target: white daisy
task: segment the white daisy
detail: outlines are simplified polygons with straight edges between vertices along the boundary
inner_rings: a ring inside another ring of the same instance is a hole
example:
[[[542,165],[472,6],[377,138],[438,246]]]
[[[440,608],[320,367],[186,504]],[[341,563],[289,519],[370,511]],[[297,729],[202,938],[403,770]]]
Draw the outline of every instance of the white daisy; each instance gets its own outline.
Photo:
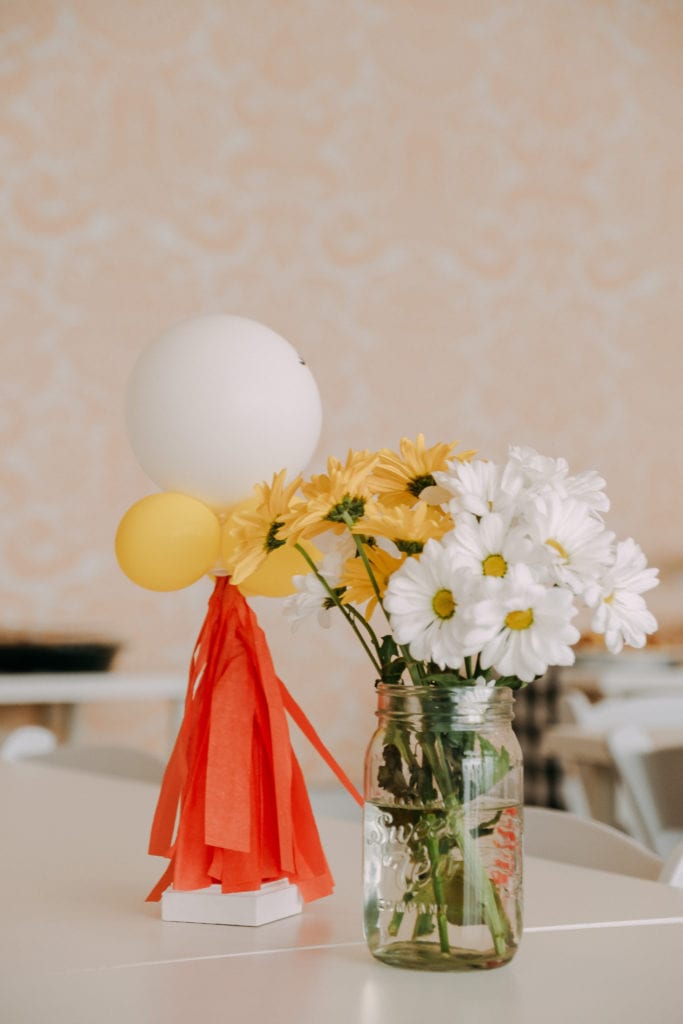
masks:
[[[630,538],[617,544],[614,562],[602,578],[586,594],[586,603],[596,608],[591,624],[593,631],[605,635],[605,643],[610,653],[619,654],[625,644],[637,648],[645,646],[646,636],[656,631],[657,621],[647,608],[642,593],[658,585],[658,569],[646,567],[645,555],[637,544]]]
[[[532,492],[539,493],[549,490],[560,492],[563,482],[569,475],[569,469],[567,461],[562,458],[557,459],[539,454],[536,450],[529,446],[510,446],[508,453],[509,464],[515,466],[523,478],[525,489]]]
[[[609,511],[610,501],[604,491],[606,480],[595,471],[589,470],[570,477],[565,482],[564,487],[567,496],[572,497],[585,503],[594,511],[600,513]]]
[[[452,495],[449,505],[449,511],[455,515],[464,512],[482,516],[491,512],[509,512],[514,508],[515,500],[522,484],[521,477],[510,472],[504,477],[504,470],[495,463],[477,459],[467,462],[454,462],[448,472],[438,472],[434,474],[437,483]]]
[[[429,539],[419,557],[411,557],[391,576],[384,599],[384,606],[389,616],[393,635],[398,645],[408,645],[411,655],[419,660],[433,661],[441,668],[459,669],[462,663],[463,617],[459,606],[468,600],[470,585],[470,574],[465,570],[455,570],[448,552],[439,541]]]
[[[319,625],[325,628],[330,628],[332,611],[336,608],[325,586],[314,572],[303,575],[295,575],[292,580],[298,592],[286,598],[283,607],[284,616],[291,622],[292,632],[296,632],[303,621],[315,616]],[[332,589],[340,586],[340,574],[345,556],[341,548],[328,553],[323,560],[318,570]]]
[[[460,693],[458,703],[458,715],[467,723],[473,725],[481,724],[484,720],[489,702],[496,684],[496,679],[486,680],[484,676],[478,676],[473,686],[463,687]]]
[[[520,564],[510,567],[505,579],[484,579],[482,586],[486,596],[468,609],[465,648],[467,654],[480,653],[480,664],[483,669],[492,668],[503,676],[514,676],[524,682],[530,682],[545,672],[550,665],[569,665],[574,663],[574,654],[570,645],[578,641],[580,633],[570,622],[577,612],[570,591],[557,587],[546,587],[536,582],[527,566]]]
[[[553,492],[563,497],[571,497],[583,502],[593,511],[604,512],[609,510],[609,500],[603,492],[606,482],[596,471],[587,471],[570,477],[568,462],[563,458],[554,458],[541,455],[534,449],[528,446],[511,446],[509,450],[509,459],[508,466],[513,467],[521,474],[527,498],[542,497]]]
[[[586,504],[569,498],[564,499],[555,493],[543,498],[539,498],[532,509],[527,510],[527,519],[532,539],[545,546],[551,578],[561,585],[569,587],[577,595],[583,594],[586,588],[603,574],[613,557],[614,534],[606,529],[602,521],[594,515]]]
[[[508,518],[498,513],[487,514],[480,518],[463,512],[457,519],[457,527],[443,538],[443,543],[451,551],[454,568],[466,568],[475,576],[487,576],[502,577],[506,575],[509,566],[523,560],[526,564],[539,559],[530,540],[519,527],[510,527]]]

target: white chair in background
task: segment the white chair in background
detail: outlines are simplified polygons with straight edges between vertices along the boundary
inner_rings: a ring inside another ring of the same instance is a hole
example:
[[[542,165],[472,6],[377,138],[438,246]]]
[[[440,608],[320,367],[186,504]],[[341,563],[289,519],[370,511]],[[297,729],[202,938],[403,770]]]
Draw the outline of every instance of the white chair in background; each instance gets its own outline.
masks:
[[[621,831],[601,822],[581,817],[570,812],[531,806],[524,808],[524,833],[525,849],[528,854],[550,860],[655,881],[683,889],[683,841],[668,851],[665,858]]]
[[[52,753],[39,757],[32,758],[32,760],[60,768],[69,768],[93,774],[118,777],[159,784],[163,777],[165,766],[160,758],[141,750],[118,746],[68,744],[59,747]]]
[[[32,760],[47,765],[78,770],[100,775],[115,776],[160,784],[164,771],[164,763],[157,757],[144,751],[127,747],[71,744],[58,745],[56,736],[49,730],[40,726],[31,725],[18,727],[9,733],[0,744],[0,759],[9,761]]]
[[[671,850],[666,859],[659,877],[659,881],[679,888],[683,888],[683,840]]]
[[[342,786],[326,786],[322,788],[310,788],[308,794],[315,817],[328,817],[336,819],[359,822],[362,817],[362,809]]]
[[[623,663],[599,671],[597,681],[599,690],[605,698],[616,697],[624,698],[662,696],[676,696],[683,697],[683,668],[676,662],[669,663],[663,661],[659,663],[632,664],[628,667]]]
[[[663,867],[662,858],[626,834],[606,824],[565,811],[527,805],[524,809],[524,835],[525,849],[528,854],[555,861],[653,880],[659,880]]]
[[[589,746],[595,745],[595,735],[604,734],[605,738],[612,731],[628,726],[636,725],[643,729],[683,734],[683,695],[624,696],[604,699],[594,703],[580,690],[563,693],[560,704],[561,721],[577,730],[571,741],[571,747],[576,751],[575,760],[570,760],[570,744],[565,740],[566,752],[562,759],[565,776],[563,788],[565,803],[569,810],[582,816],[602,818],[625,829],[645,842],[645,837],[640,822],[634,817],[631,800],[626,797],[620,777],[611,759],[602,763],[593,760],[588,754]]]
[[[633,725],[611,731],[606,739],[626,795],[630,802],[639,837],[662,857],[667,857],[675,847],[683,842],[683,746],[654,747],[648,735],[641,729]]]
[[[58,743],[57,738],[51,730],[39,725],[26,725],[17,727],[5,735],[0,741],[0,759],[6,761],[16,761],[35,756],[45,756],[55,751]]]
[[[567,691],[561,698],[561,711],[563,720],[595,730],[612,730],[628,725],[638,725],[643,728],[661,729],[683,727],[683,696],[656,696],[611,697],[592,703],[582,691]]]

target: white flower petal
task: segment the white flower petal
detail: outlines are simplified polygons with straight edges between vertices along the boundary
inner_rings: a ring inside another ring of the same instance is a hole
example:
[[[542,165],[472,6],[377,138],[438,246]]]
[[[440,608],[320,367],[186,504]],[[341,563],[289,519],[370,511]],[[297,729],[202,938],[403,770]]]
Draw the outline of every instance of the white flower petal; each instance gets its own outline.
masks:
[[[620,653],[625,643],[637,649],[645,646],[647,636],[655,632],[657,628],[657,621],[647,608],[642,594],[658,584],[657,569],[647,569],[644,553],[631,538],[616,545],[613,563],[586,595],[587,603],[595,609],[591,623],[592,630],[599,634],[604,633],[606,647],[614,654]]]
[[[466,571],[455,569],[447,547],[434,540],[429,540],[419,558],[410,558],[391,576],[384,599],[384,606],[389,616],[393,634],[397,643],[408,646],[415,659],[434,662],[442,668],[459,669],[463,660],[462,639],[464,617],[460,608],[461,601],[467,604],[470,588]],[[453,615],[441,618],[435,609],[435,599],[443,591],[451,594],[454,604]]]
[[[499,581],[496,587],[487,587],[487,598],[473,604],[468,615],[468,627],[465,633],[465,648],[468,654],[481,649],[481,664],[483,668],[493,668],[502,675],[516,676],[524,682],[529,682],[553,664],[571,664],[575,658],[570,646],[579,639],[579,632],[570,621],[577,613],[571,592],[557,587],[543,587],[535,581],[527,566],[520,564],[511,567],[505,578]],[[515,628],[514,614],[510,622],[509,615],[514,612],[529,613],[529,621],[524,628]]]

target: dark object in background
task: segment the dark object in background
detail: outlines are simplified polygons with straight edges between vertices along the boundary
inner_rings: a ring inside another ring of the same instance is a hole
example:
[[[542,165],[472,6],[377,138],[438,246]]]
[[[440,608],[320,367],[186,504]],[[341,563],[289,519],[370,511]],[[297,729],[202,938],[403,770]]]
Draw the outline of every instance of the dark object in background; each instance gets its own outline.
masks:
[[[559,760],[541,755],[541,746],[545,729],[559,722],[560,681],[558,669],[551,667],[543,678],[535,680],[532,684],[515,691],[513,727],[523,751],[524,761],[524,804],[563,810],[567,809],[562,794],[563,772]]]
[[[0,673],[45,673],[68,672],[95,672],[108,670],[121,645],[117,642],[95,639],[69,637],[19,636],[15,634],[3,636],[0,633]]]

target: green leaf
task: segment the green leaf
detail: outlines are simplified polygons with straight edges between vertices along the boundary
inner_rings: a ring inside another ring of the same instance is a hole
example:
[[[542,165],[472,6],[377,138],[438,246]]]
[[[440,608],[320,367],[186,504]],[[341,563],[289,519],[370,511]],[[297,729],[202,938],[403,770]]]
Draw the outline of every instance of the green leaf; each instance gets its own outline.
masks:
[[[380,655],[383,663],[388,662],[399,655],[399,649],[392,635],[388,634],[380,639]]]
[[[483,909],[481,899],[478,895],[474,886],[465,881],[465,874],[464,865],[460,861],[444,881],[443,885],[446,902],[446,916],[449,923],[458,926],[480,924],[484,923]]]
[[[421,683],[432,683],[443,686],[461,686],[466,684],[466,680],[457,673],[451,672],[430,671],[421,678]]]
[[[494,817],[482,823],[477,827],[469,830],[473,838],[490,835],[494,833],[501,818],[503,813],[503,807],[494,816]]]
[[[480,750],[485,766],[484,770],[486,788],[489,789],[496,785],[510,770],[510,755],[506,748],[502,746],[499,751],[490,741],[481,735],[478,737]]]
[[[400,654],[399,649],[391,635],[386,635],[381,640],[379,647],[379,654],[381,666],[381,681],[385,683],[394,684],[400,683],[406,664],[405,658]]]
[[[412,793],[417,794],[422,805],[428,805],[435,801],[438,795],[433,783],[433,776],[429,765],[425,763],[421,766],[416,764],[411,770],[410,775],[410,788]]]
[[[383,748],[384,760],[377,773],[377,780],[380,787],[398,798],[405,798],[409,791],[409,787],[403,772],[403,764],[401,754],[396,744],[388,743]]]
[[[432,934],[435,930],[435,924],[433,915],[429,912],[420,912],[417,916],[413,932],[413,939],[423,937]]]
[[[522,681],[517,676],[504,676],[496,679],[496,686],[506,686],[513,690],[518,690],[529,684]]]
[[[495,762],[495,766],[493,776],[489,783],[492,787],[498,783],[510,770],[510,752],[502,745],[500,751],[495,748],[494,744],[483,736],[479,736],[479,749],[484,758],[491,759]]]

